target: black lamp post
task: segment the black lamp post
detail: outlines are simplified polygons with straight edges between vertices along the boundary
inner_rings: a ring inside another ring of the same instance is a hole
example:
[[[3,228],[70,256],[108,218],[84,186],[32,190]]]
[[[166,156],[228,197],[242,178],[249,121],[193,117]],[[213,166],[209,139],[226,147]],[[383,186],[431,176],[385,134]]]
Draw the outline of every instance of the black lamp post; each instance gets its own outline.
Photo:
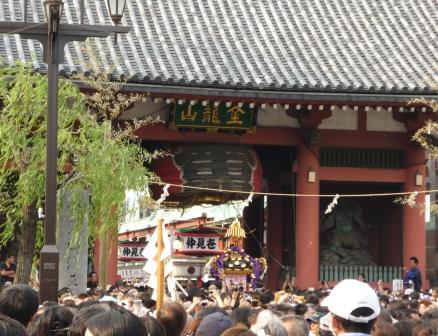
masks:
[[[25,16],[25,22],[0,22],[0,33],[14,33],[18,31],[22,38],[39,40],[43,46],[44,60],[48,66],[48,99],[46,175],[45,215],[44,232],[44,245],[41,251],[40,260],[40,301],[53,301],[57,302],[59,270],[59,253],[56,240],[57,202],[57,156],[58,110],[58,81],[59,63],[63,61],[63,52],[65,44],[72,41],[83,41],[88,37],[106,37],[113,33],[126,33],[131,29],[127,27],[75,24],[60,24],[63,7],[63,0],[43,0],[46,23],[40,25],[33,22],[27,22]],[[119,23],[123,14],[126,0],[108,0],[108,7],[111,18],[115,24]],[[81,0],[81,23],[83,23],[83,12],[84,4]],[[24,13],[27,13],[27,0],[26,0]]]

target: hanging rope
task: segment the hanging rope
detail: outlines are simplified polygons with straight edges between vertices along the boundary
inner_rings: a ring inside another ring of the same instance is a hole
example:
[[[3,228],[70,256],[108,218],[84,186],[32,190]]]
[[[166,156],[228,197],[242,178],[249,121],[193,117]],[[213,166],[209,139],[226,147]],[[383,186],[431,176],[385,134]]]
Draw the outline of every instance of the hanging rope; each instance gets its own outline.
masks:
[[[295,197],[316,197],[333,198],[337,196],[342,198],[353,197],[377,197],[400,196],[405,196],[410,195],[414,193],[421,194],[428,194],[437,193],[438,189],[419,191],[398,192],[384,193],[373,193],[351,194],[310,194],[288,193],[278,193],[262,192],[246,191],[226,189],[220,189],[205,187],[201,187],[168,183],[162,182],[155,182],[152,184],[167,185],[174,187],[184,188],[198,190],[218,192],[227,193],[232,193],[254,195],[272,196]]]

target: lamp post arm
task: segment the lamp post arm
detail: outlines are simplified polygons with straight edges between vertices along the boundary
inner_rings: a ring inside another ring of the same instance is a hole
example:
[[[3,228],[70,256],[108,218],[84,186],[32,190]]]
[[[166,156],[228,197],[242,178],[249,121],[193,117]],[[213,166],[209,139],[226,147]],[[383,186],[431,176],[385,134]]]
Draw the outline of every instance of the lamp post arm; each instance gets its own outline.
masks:
[[[113,33],[119,34],[120,33],[124,34],[129,32],[132,27],[124,26],[90,25],[68,24],[59,24],[57,36],[56,50],[58,62],[62,63],[64,59],[64,48],[67,43],[74,41],[84,41],[89,37],[97,37],[104,38]],[[0,33],[18,33],[22,38],[38,40],[43,45],[43,56],[46,63],[50,63],[50,57],[49,52],[50,48],[48,45],[48,34],[49,28],[46,23],[41,23],[29,22],[25,23],[21,22],[0,22]]]

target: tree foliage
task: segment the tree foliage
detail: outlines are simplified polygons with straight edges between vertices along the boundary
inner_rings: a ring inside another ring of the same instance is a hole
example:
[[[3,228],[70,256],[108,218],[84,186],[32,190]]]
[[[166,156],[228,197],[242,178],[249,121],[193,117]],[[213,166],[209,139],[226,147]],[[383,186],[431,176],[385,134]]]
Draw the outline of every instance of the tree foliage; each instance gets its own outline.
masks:
[[[124,215],[123,208],[126,190],[131,189],[145,191],[150,181],[157,178],[145,168],[145,164],[155,156],[141,147],[132,134],[141,123],[135,122],[122,130],[115,130],[112,125],[113,119],[124,109],[139,98],[135,96],[124,97],[117,93],[118,87],[113,85],[103,91],[104,83],[89,95],[82,94],[72,81],[61,79],[59,84],[58,123],[58,191],[68,191],[72,197],[73,213],[78,229],[87,214],[90,227],[89,233],[93,236],[116,230],[120,219]],[[0,212],[4,213],[6,217],[0,241],[4,243],[14,237],[18,231],[27,229],[23,226],[26,213],[24,209],[30,205],[38,207],[42,206],[45,192],[46,141],[47,121],[47,77],[33,71],[28,65],[18,64],[15,68],[0,68]],[[88,213],[84,210],[83,197],[83,190],[88,190],[91,195]],[[72,242],[79,238],[79,233],[76,229]],[[13,173],[15,177],[11,188],[11,177]]]
[[[428,120],[425,125],[421,128],[417,130],[413,137],[413,140],[419,143],[425,150],[426,154],[429,159],[438,159],[438,122],[435,120]],[[419,103],[429,106],[434,114],[438,113],[438,101],[434,100],[419,99],[414,102]]]
[[[426,157],[430,160],[438,160],[438,125],[437,118],[426,120],[425,125],[416,131],[412,138],[412,140],[418,143],[425,151]],[[438,213],[438,204],[434,203],[430,204],[430,208],[426,209],[424,204],[418,204],[416,200],[417,192],[398,198],[395,202],[411,207],[415,207],[419,208],[423,211],[430,211],[433,213]],[[410,101],[410,105],[423,106],[427,107],[436,115],[438,112],[438,101],[434,99],[421,98],[417,98]],[[432,84],[435,90],[438,90],[438,84]]]

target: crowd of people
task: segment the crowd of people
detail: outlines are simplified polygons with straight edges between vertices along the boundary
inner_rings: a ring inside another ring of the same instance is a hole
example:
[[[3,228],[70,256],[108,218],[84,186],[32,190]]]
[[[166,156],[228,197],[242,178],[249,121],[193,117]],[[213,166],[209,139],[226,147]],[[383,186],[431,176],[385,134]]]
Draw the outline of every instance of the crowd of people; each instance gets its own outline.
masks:
[[[332,289],[324,281],[318,289],[299,290],[293,287],[293,281],[286,279],[284,288],[276,292],[261,288],[249,292],[243,285],[234,284],[232,288],[224,288],[225,282],[215,281],[201,288],[189,283],[185,289],[186,296],[181,293],[175,298],[166,297],[162,306],[158,310],[153,299],[153,290],[144,286],[141,282],[133,283],[119,282],[104,292],[97,287],[78,295],[73,295],[67,287],[59,291],[58,302],[39,302],[38,292],[26,285],[16,284],[5,287],[0,294],[0,336],[120,336],[124,335],[155,336],[283,336],[366,335],[384,336],[433,335],[438,331],[438,288],[433,288],[428,295],[410,288],[400,292],[392,292],[381,283],[374,289],[365,282],[362,275],[357,279],[342,280]],[[96,276],[92,275],[89,282],[96,285]]]
[[[359,336],[363,335],[386,336],[426,336],[438,334],[438,287],[426,292],[421,291],[421,275],[418,269],[418,258],[412,257],[403,282],[404,290],[392,291],[379,281],[375,289],[367,284],[364,274],[359,274],[356,279],[343,280],[333,288],[324,280],[318,289],[298,290],[294,285],[294,280],[287,276],[282,289],[275,292],[262,287],[254,289],[241,283],[230,283],[223,280],[196,285],[188,280],[180,293],[165,298],[162,306],[157,309],[153,289],[146,287],[142,281],[120,282],[104,291],[99,288],[97,274],[93,271],[89,276],[86,292],[75,296],[69,288],[59,290],[57,302],[40,302],[38,292],[30,286],[21,284],[12,284],[15,274],[14,255],[8,255],[0,266],[1,285],[0,302],[0,336],[136,336],[321,336],[342,335]]]

